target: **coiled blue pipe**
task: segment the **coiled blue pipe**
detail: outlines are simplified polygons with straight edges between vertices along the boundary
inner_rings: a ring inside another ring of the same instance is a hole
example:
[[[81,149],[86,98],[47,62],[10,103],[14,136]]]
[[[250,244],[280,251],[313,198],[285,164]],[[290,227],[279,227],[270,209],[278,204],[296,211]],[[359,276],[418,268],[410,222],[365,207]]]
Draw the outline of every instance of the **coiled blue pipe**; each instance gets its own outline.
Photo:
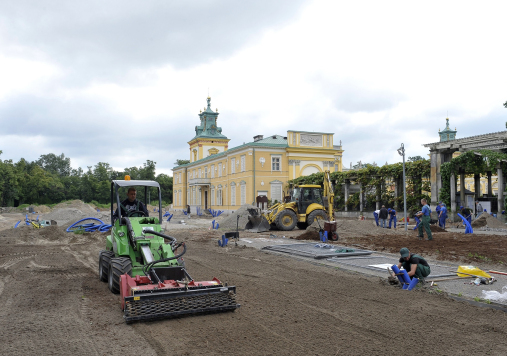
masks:
[[[106,224],[101,220],[97,218],[88,217],[90,218],[85,218],[77,221],[66,229],[66,232],[73,232],[76,230],[70,230],[73,228],[77,227],[81,228],[84,227],[86,232],[87,229],[90,229],[91,226],[102,226]],[[81,222],[88,220],[94,220],[100,222],[100,225],[96,225],[92,223],[80,225],[77,225]]]

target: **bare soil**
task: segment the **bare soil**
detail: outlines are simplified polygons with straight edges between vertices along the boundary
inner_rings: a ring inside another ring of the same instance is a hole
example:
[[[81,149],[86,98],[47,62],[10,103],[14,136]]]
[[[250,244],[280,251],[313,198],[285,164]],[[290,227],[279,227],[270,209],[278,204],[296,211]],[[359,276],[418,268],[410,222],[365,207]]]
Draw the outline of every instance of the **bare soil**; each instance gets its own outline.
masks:
[[[432,232],[433,240],[427,240],[426,232],[424,240],[419,240],[417,236],[417,232],[409,230],[407,234],[390,234],[388,229],[384,235],[377,236],[345,237],[339,241],[341,244],[350,245],[359,245],[364,248],[376,251],[384,252],[397,253],[403,247],[407,247],[412,251],[435,259],[456,262],[464,262],[478,264],[504,266],[507,264],[507,235],[466,234],[459,232],[448,232],[438,227],[441,232]]]
[[[103,248],[106,234],[95,233],[78,236],[63,232],[61,226],[35,230],[28,228],[0,231],[0,355],[314,355],[392,355],[407,350],[412,354],[463,355],[487,354],[492,355],[507,355],[507,315],[503,311],[481,308],[429,291],[406,292],[373,278],[288,257],[272,254],[246,247],[219,248],[215,238],[221,233],[202,229],[167,231],[181,241],[187,241],[188,251],[185,258],[188,273],[197,280],[208,280],[214,277],[237,287],[237,300],[242,306],[234,312],[186,317],[126,325],[123,320],[118,296],[110,293],[105,283],[98,281],[98,252]],[[396,230],[378,231],[375,226],[375,235],[356,236],[342,231],[339,243],[354,245],[395,252],[406,245],[419,253],[441,254],[445,257],[466,258],[470,250],[499,261],[505,259],[506,237],[447,233],[434,233],[434,241],[420,241],[414,236]],[[305,231],[297,230],[282,233],[288,238],[296,238]],[[241,232],[241,237],[255,238],[264,235]]]

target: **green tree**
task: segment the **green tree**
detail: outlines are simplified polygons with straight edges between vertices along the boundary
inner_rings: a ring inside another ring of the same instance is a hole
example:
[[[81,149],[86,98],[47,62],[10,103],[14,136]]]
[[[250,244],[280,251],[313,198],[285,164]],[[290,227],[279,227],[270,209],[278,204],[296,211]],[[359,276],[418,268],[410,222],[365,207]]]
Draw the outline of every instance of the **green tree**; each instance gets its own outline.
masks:
[[[60,176],[69,176],[72,170],[71,165],[70,158],[66,157],[63,153],[59,156],[51,153],[45,155],[41,155],[39,159],[35,163],[45,170],[51,173],[56,174]]]
[[[155,180],[159,183],[161,189],[162,201],[167,202],[165,203],[171,204],[172,202],[173,188],[173,177],[171,177],[165,174],[158,174]]]
[[[19,198],[19,174],[11,160],[0,161],[0,204],[3,206],[12,206]],[[0,151],[0,155],[3,153]]]
[[[180,159],[176,159],[176,162],[174,163],[177,167],[178,166],[190,163],[190,160]]]
[[[408,157],[408,162],[415,162],[421,160],[425,160],[425,158],[422,158],[424,157],[417,155],[419,156]]]

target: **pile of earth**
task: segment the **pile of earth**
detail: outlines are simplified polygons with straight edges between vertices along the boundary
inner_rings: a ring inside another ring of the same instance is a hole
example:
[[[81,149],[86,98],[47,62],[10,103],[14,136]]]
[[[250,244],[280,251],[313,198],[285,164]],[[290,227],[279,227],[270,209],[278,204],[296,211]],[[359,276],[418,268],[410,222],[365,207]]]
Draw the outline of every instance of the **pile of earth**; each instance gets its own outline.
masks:
[[[246,204],[243,205],[237,210],[233,212],[229,215],[222,218],[217,219],[219,223],[219,227],[222,229],[232,230],[236,230],[237,225],[239,230],[243,230],[249,221],[248,218],[249,214],[248,209],[256,209],[258,208],[252,205]],[[239,220],[237,219],[239,214]]]
[[[406,233],[403,228],[404,227],[399,225],[396,229],[394,227],[390,229],[385,229],[379,226],[377,226],[375,222],[371,220],[353,220],[337,219],[337,232],[339,236],[346,235],[347,237],[364,236],[380,236],[388,234],[391,235],[405,235]],[[315,222],[306,229],[318,230],[317,222]]]
[[[33,226],[21,225],[18,228],[6,230],[0,232],[0,237],[5,238],[11,238],[18,244],[44,245],[49,244],[63,244],[84,243],[100,239],[104,239],[104,235],[108,233],[99,233],[99,232],[79,234],[70,233],[66,232],[64,228],[56,225],[49,226],[38,228],[34,228]]]
[[[436,225],[430,225],[430,228],[431,232],[446,232],[448,231]]]
[[[496,218],[488,214],[483,213],[471,223],[473,228],[478,228],[486,226],[490,228],[499,229],[507,229],[507,228],[506,224],[504,224]]]

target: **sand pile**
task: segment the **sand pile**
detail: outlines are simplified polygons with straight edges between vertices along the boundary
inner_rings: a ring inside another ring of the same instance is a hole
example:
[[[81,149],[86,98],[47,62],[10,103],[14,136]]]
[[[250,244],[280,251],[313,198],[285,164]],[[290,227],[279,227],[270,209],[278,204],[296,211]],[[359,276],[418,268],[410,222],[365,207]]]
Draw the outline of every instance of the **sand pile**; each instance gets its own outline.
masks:
[[[249,221],[248,219],[249,213],[247,209],[258,209],[254,205],[245,204],[231,214],[227,216],[222,219],[218,219],[220,229],[236,230],[237,222],[237,217],[239,214],[239,220],[238,224],[239,230],[244,230],[245,226]]]
[[[72,200],[74,201],[69,201],[60,203],[54,206],[53,210],[60,209],[69,209],[67,208],[77,209],[83,212],[84,213],[91,213],[96,212],[96,209],[80,200]]]
[[[507,225],[501,222],[501,221],[494,217],[488,214],[483,214],[473,221],[472,222],[472,227],[474,228],[478,228],[486,226],[490,228],[499,229],[507,229]]]
[[[19,228],[6,230],[0,232],[0,237],[13,238],[17,243],[24,244],[33,244],[37,245],[54,244],[69,244],[93,241],[105,241],[105,237],[108,233],[103,233],[97,232],[81,234],[67,233],[64,228],[56,225],[49,226],[38,229],[25,225],[20,225]]]
[[[110,211],[104,211],[98,212],[93,210],[85,212],[75,208],[65,208],[63,209],[57,209],[48,214],[43,214],[41,219],[48,220],[55,220],[59,226],[66,228],[78,220],[83,219],[88,217],[92,217],[100,219],[105,223],[110,223]]]

